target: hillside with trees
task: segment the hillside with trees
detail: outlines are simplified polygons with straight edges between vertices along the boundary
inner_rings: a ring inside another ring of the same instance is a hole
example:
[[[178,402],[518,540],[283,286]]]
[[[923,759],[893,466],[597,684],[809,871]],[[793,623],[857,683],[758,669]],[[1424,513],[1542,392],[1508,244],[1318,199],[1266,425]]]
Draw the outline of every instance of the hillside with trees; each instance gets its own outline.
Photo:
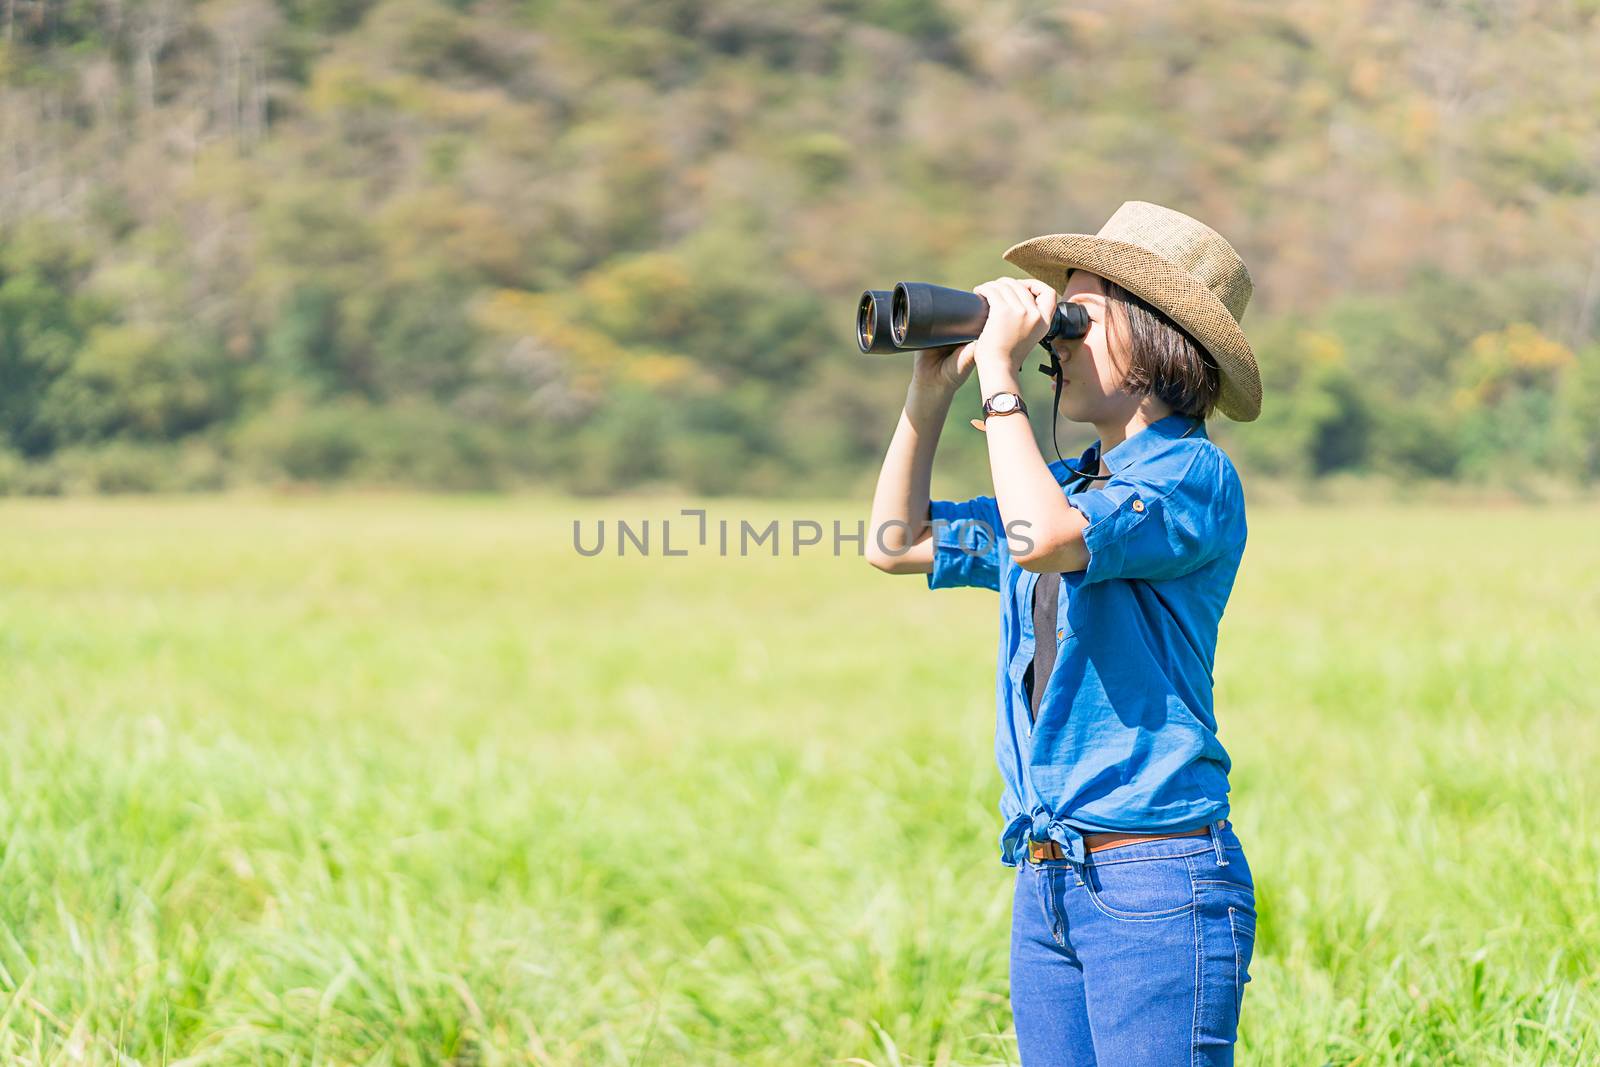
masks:
[[[0,492],[182,490],[285,481],[393,483],[450,489],[540,485],[590,493],[660,485],[708,493],[858,492],[870,481],[905,392],[906,360],[860,356],[850,331],[856,295],[906,278],[964,287],[1014,271],[999,253],[1035,233],[1094,230],[1125,198],[1156,200],[1205,219],[1229,237],[1251,265],[1257,293],[1244,321],[1263,367],[1267,395],[1259,422],[1212,426],[1245,471],[1296,480],[1365,472],[1493,486],[1529,467],[1577,486],[1600,474],[1600,2],[1213,0],[1197,4],[843,0],[526,0],[0,0]],[[977,402],[969,382],[947,433],[951,470],[985,475],[981,436],[963,429]],[[1087,446],[1086,427],[1062,426],[1063,452]]]

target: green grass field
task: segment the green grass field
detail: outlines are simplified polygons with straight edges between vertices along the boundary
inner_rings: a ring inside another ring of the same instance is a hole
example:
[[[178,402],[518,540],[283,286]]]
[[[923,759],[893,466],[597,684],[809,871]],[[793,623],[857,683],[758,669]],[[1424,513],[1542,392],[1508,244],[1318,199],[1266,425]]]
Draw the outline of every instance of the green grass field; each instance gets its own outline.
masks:
[[[535,1064],[996,1064],[1016,1061],[1005,991],[1011,872],[996,861],[998,777],[992,764],[994,593],[938,591],[815,548],[779,558],[719,558],[712,545],[681,558],[582,558],[572,549],[572,518],[671,516],[682,502],[335,497],[0,503],[0,1063]],[[1600,510],[1258,509],[1219,647],[1217,709],[1234,768],[1234,820],[1259,882],[1260,934],[1241,1035],[1241,1062],[1264,1064],[1568,1064],[1600,1062]],[[719,501],[706,505],[716,518],[864,518],[866,501],[812,505]]]

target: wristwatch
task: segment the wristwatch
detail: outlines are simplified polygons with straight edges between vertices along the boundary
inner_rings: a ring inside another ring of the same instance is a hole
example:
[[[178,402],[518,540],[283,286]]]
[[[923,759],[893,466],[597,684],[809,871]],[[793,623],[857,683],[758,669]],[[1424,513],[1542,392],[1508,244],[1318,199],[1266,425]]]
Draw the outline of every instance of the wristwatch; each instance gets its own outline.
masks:
[[[994,415],[1004,415],[1018,413],[1026,415],[1027,409],[1023,398],[1015,392],[1001,392],[985,399],[982,408],[985,419]]]

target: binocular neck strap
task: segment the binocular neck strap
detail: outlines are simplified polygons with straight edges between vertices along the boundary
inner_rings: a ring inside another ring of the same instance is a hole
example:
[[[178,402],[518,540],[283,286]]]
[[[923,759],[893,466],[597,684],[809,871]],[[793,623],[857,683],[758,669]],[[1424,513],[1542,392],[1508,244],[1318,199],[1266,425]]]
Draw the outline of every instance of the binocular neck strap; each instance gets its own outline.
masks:
[[[1074,475],[1080,478],[1091,480],[1107,480],[1111,475],[1090,474],[1076,469],[1065,461],[1060,452],[1057,437],[1057,428],[1059,416],[1059,401],[1064,382],[1064,377],[1058,355],[1052,346],[1045,346],[1051,361],[1048,367],[1042,364],[1038,368],[1043,372],[1051,375],[1054,380],[1054,398],[1052,404],[1052,445],[1060,462]]]

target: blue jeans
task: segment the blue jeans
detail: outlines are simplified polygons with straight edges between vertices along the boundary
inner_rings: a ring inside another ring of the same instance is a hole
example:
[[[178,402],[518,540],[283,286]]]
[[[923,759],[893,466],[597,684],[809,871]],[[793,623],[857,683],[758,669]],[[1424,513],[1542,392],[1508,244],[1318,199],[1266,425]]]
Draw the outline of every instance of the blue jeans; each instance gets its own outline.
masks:
[[[1089,854],[1086,865],[1063,859],[1019,863],[1013,906],[1010,976],[1012,1005],[1022,1067],[1154,1067],[1232,1064],[1238,1021],[1254,943],[1256,916],[1253,878],[1232,825],[1219,821],[1203,836],[1173,838],[1121,846]]]

